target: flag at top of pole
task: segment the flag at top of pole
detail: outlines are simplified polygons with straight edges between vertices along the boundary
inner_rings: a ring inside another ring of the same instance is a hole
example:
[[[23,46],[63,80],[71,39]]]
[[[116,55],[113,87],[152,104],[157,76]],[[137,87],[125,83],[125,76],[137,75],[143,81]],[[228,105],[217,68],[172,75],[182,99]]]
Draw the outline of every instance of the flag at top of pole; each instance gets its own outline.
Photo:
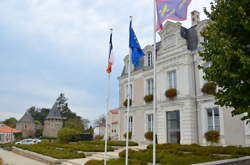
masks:
[[[109,46],[109,50],[108,65],[106,71],[107,73],[111,73],[112,69],[113,59],[113,50],[112,35],[112,28],[111,30],[110,37]]]
[[[187,9],[191,1],[192,0],[156,0],[157,18],[157,23],[155,31],[156,30],[161,30],[163,22],[168,19],[177,21],[181,21],[186,20],[187,14]]]
[[[132,65],[133,64],[135,66],[139,66],[139,61],[140,57],[144,56],[144,54],[143,50],[142,50],[137,38],[135,33],[132,27],[132,20],[130,21],[129,36],[129,46],[131,50]]]

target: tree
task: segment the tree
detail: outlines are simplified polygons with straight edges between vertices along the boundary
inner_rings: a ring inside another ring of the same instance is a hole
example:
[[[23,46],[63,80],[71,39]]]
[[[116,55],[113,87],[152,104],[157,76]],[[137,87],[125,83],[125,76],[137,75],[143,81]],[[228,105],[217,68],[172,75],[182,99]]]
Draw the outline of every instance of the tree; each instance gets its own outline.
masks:
[[[85,129],[88,129],[89,127],[90,121],[87,119],[82,119],[84,126]]]
[[[221,106],[228,106],[233,108],[232,114],[237,115],[247,113],[241,120],[250,120],[250,38],[249,40],[250,32],[250,0],[239,0],[235,1],[231,0],[217,0],[217,3],[211,3],[211,13],[205,11],[210,20],[202,35],[208,42],[202,44],[204,48],[200,53],[200,55],[204,61],[210,64],[210,67],[199,66],[205,73],[204,78],[209,81],[215,82],[219,87],[218,91],[215,95],[216,103]]]
[[[12,118],[9,118],[4,121],[3,120],[3,124],[4,124],[10,127],[15,128],[16,126],[17,121],[14,117],[10,117]]]
[[[80,133],[80,132],[74,129],[68,128],[63,128],[59,130],[58,134],[58,138],[60,142],[70,142],[72,140],[77,140],[79,139],[75,139]]]
[[[65,128],[69,128],[77,130],[81,132],[85,131],[84,130],[84,125],[82,119],[77,118],[73,118],[71,119],[67,119],[69,120],[65,121],[64,126]]]
[[[44,121],[48,114],[50,110],[51,109],[45,108],[40,108],[42,109],[37,108],[34,106],[30,107],[28,110],[31,114],[33,118],[35,121],[39,121],[43,126],[44,122]]]
[[[105,115],[101,115],[99,118],[94,121],[94,126],[105,126],[106,118],[105,120]]]

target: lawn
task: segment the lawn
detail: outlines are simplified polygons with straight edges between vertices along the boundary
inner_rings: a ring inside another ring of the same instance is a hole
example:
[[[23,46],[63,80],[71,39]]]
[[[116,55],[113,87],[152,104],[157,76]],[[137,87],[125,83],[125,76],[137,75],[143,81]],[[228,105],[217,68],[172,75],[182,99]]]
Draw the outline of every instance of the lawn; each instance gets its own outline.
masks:
[[[250,147],[239,147],[231,146],[225,147],[213,146],[209,146],[205,147],[196,145],[188,145],[168,144],[158,144],[157,147],[156,161],[162,165],[187,165],[197,163],[208,162],[227,159],[236,158],[245,156],[250,155]],[[152,145],[149,145],[146,150],[137,151],[129,150],[129,160],[131,161],[130,165],[145,165],[149,162],[152,162]],[[111,160],[107,163],[110,165],[124,165],[125,151],[121,151],[119,155],[120,158]],[[91,160],[85,165],[100,165],[104,163],[101,161]]]

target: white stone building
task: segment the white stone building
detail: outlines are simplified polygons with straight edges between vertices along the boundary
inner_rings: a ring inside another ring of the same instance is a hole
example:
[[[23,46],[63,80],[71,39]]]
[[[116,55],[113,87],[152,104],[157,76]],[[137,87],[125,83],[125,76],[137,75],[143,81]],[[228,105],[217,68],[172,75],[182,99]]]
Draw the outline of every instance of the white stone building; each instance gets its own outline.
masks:
[[[159,143],[172,143],[191,144],[196,143],[202,145],[208,144],[203,134],[210,130],[216,130],[220,132],[220,145],[237,145],[248,146],[250,143],[250,132],[248,127],[244,122],[240,120],[241,116],[232,117],[229,109],[224,107],[220,107],[214,104],[214,96],[202,93],[201,89],[206,82],[203,78],[203,72],[198,69],[198,65],[209,65],[202,61],[197,52],[202,48],[200,42],[208,42],[200,34],[204,29],[208,20],[199,21],[199,12],[195,11],[192,14],[192,25],[189,29],[182,27],[180,23],[167,22],[164,26],[163,30],[159,32],[161,40],[157,44],[157,66],[156,70],[157,74],[157,134]],[[153,103],[145,103],[144,96],[153,93],[153,65],[152,56],[153,46],[149,45],[144,48],[145,56],[140,59],[141,66],[137,68],[132,67],[131,80],[132,105],[129,117],[129,130],[132,131],[132,140],[139,142],[145,142],[144,133],[148,131],[152,131],[153,125]],[[122,135],[126,132],[126,108],[123,104],[127,96],[127,88],[128,84],[127,79],[128,55],[124,59],[125,65],[122,74],[118,77],[119,85],[120,135],[120,139],[124,139]],[[177,96],[173,99],[166,98],[165,91],[170,88],[177,88]]]
[[[115,109],[111,110],[109,110],[107,114],[108,134],[109,139],[114,140],[119,140],[120,126],[119,128],[120,124],[120,111]]]

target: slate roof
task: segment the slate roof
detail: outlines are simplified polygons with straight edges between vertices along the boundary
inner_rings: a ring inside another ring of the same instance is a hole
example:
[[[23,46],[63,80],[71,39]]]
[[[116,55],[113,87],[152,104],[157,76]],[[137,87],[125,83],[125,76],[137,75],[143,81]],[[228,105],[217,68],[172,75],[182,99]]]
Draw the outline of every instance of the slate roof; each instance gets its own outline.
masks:
[[[198,46],[198,35],[196,29],[195,30],[196,25],[188,29],[184,27],[181,27],[180,33],[183,38],[186,39],[187,45],[187,49],[191,51],[196,50]],[[137,71],[145,68],[148,66],[144,66],[144,57],[141,57],[139,60],[139,65],[137,68],[136,66],[134,71]],[[159,50],[161,43],[161,41],[156,43],[156,57],[157,55],[157,51]],[[121,74],[121,76],[122,76],[126,75],[125,70],[125,65]]]
[[[26,111],[22,118],[17,122],[32,122],[33,124],[34,120],[30,112],[28,111]]]
[[[55,102],[52,108],[49,112],[48,117],[47,115],[46,119],[62,119],[60,120],[64,119],[61,117],[60,110],[57,105],[58,105],[56,101],[56,104]]]

